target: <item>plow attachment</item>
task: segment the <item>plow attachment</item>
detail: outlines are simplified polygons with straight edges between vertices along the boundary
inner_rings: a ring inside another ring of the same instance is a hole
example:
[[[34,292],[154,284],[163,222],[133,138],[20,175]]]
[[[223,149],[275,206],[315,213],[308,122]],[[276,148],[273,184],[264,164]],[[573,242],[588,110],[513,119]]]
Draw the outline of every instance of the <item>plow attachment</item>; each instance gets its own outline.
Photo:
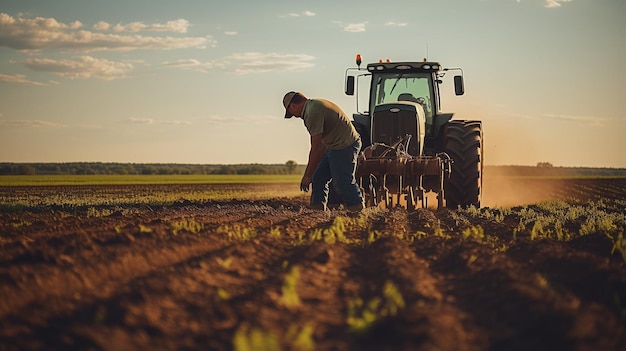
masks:
[[[451,169],[451,159],[446,153],[440,153],[434,156],[412,156],[406,152],[411,135],[407,135],[390,146],[378,142],[368,147],[360,154],[357,165],[356,176],[364,196],[366,207],[381,206],[388,208],[395,206],[405,207],[409,210],[414,210],[419,206],[425,209],[428,205],[425,193],[432,192],[437,193],[437,204],[438,208],[444,207],[444,178],[449,176]]]

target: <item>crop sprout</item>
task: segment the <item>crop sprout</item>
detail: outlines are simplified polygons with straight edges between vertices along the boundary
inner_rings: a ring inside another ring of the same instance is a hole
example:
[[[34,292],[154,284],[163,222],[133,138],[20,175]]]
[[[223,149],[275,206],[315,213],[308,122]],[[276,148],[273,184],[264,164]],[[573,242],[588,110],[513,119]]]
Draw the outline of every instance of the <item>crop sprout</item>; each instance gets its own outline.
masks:
[[[204,227],[204,225],[193,218],[181,218],[183,219],[176,220],[171,222],[171,226],[172,232],[175,235],[182,231],[185,231],[196,234],[200,232]]]
[[[216,231],[221,234],[226,234],[229,239],[239,241],[248,241],[257,236],[256,230],[243,226],[237,224],[231,225],[233,226],[227,225],[222,225],[218,227]]]
[[[233,349],[236,351],[246,351],[269,350],[280,350],[280,342],[278,337],[272,332],[262,330],[261,328],[255,327],[251,327],[246,323],[242,323],[236,331],[233,338]]]
[[[465,241],[466,240],[471,237],[472,238],[477,241],[480,242],[485,238],[484,229],[480,226],[472,226],[462,231],[462,236]]]
[[[272,227],[269,234],[270,236],[277,239],[281,237],[281,232],[279,227]]]
[[[337,242],[347,244],[354,243],[355,240],[348,239],[345,235],[348,226],[352,223],[351,219],[347,217],[338,216],[334,218],[334,219],[332,224],[327,228],[317,228],[313,230],[310,234],[310,241],[312,242],[322,240],[328,244],[333,244]]]
[[[222,288],[218,288],[216,292],[217,293],[217,297],[221,300],[226,300],[230,299],[230,295],[227,291]]]
[[[228,259],[223,259],[219,257],[217,257],[216,260],[220,266],[227,270],[230,269],[233,259],[232,257],[226,258]]]
[[[383,284],[382,297],[373,297],[368,302],[359,297],[348,301],[348,315],[346,321],[351,331],[357,334],[364,334],[374,325],[376,321],[382,317],[394,316],[402,309],[406,306],[404,299],[398,289],[392,281],[388,280]]]
[[[466,216],[472,218],[479,218],[487,220],[491,222],[499,223],[503,223],[506,218],[511,215],[513,211],[509,208],[503,208],[499,207],[491,208],[479,208],[473,205],[466,208],[461,208],[457,210],[458,213]]]
[[[16,222],[12,222],[11,225],[13,228],[28,227],[28,226],[32,225],[32,222],[27,221],[23,220],[20,220]]]
[[[621,255],[624,262],[626,262],[626,240],[624,236],[624,232],[622,231],[614,237],[610,237],[613,241],[613,246],[611,251],[611,255],[615,253],[615,251],[619,251]]]
[[[381,301],[379,297],[375,297],[366,303],[360,298],[353,299],[348,302],[348,312],[347,323],[351,331],[358,334],[364,334],[370,329],[378,317],[377,312]]]
[[[282,288],[282,295],[280,299],[281,304],[288,308],[293,308],[299,306],[301,303],[299,296],[297,292],[297,283],[300,278],[300,274],[298,266],[294,266],[289,273],[285,277],[284,282]]]
[[[86,215],[88,218],[93,217],[105,217],[109,216],[116,211],[112,210],[113,209],[104,208],[88,207]]]
[[[263,351],[267,350],[276,351],[281,351],[279,336],[272,332],[266,331],[259,327],[251,327],[246,323],[242,323],[237,329],[233,337],[233,351]],[[314,351],[316,346],[313,337],[314,327],[310,324],[306,324],[301,328],[295,325],[291,325],[283,336],[288,350],[309,351]]]
[[[502,242],[502,240],[496,236],[490,234],[486,234],[482,226],[477,225],[475,226],[471,226],[467,228],[462,231],[462,237],[463,241],[467,241],[469,239],[479,243],[484,244],[490,247],[496,252],[505,252],[508,248],[506,243]]]
[[[152,231],[153,230],[149,227],[142,224],[140,224],[138,225],[139,229],[139,232],[142,233],[151,233]]]
[[[286,337],[287,343],[291,345],[294,350],[305,351],[311,351],[315,350],[315,343],[313,337],[314,327],[310,324],[306,324],[300,329],[294,325],[290,326],[287,332]]]

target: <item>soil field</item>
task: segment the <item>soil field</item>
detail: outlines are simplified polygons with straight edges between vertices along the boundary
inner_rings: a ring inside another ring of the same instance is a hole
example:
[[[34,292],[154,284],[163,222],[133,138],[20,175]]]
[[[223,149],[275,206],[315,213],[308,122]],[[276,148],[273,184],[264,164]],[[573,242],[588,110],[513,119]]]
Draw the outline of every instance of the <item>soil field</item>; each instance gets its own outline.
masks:
[[[167,185],[44,187],[0,187],[0,350],[626,350],[626,247],[625,232],[626,179],[574,179],[566,180],[501,178],[485,181],[485,208],[416,210],[369,208],[357,214],[340,209],[323,212],[307,209],[304,195],[280,196],[283,185]]]

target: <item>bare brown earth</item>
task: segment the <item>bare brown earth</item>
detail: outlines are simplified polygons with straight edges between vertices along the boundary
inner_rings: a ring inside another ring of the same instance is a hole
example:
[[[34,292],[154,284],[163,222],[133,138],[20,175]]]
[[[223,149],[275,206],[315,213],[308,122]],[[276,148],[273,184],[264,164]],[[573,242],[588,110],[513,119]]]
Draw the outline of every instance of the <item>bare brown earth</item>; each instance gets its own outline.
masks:
[[[595,208],[609,202],[606,211],[624,212],[626,180],[532,180],[496,179],[485,183],[485,208],[472,216],[470,211],[448,210],[367,209],[359,214],[336,209],[325,213],[306,209],[306,198],[254,198],[250,200],[192,201],[183,199],[167,206],[141,205],[53,206],[8,209],[0,213],[0,350],[478,350],[626,350],[626,264],[608,236],[597,230],[564,240],[553,238],[532,238],[528,230],[517,231],[523,211],[543,209],[532,203],[552,199],[562,199]],[[0,188],[0,195],[31,194],[42,199],[62,192],[68,196],[168,191],[183,185],[126,187]],[[587,215],[583,213],[567,223],[567,231],[578,233]],[[497,206],[512,207],[495,220],[486,214]],[[487,237],[462,234],[479,227]],[[625,223],[615,223],[623,231]]]

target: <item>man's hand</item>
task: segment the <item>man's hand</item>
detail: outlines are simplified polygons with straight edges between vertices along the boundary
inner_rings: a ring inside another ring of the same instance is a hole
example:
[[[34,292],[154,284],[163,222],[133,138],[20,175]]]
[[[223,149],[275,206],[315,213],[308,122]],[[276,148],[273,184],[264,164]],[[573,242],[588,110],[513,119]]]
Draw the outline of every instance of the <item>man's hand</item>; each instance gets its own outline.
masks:
[[[310,176],[308,176],[304,175],[301,181],[300,188],[301,191],[308,192],[309,188],[310,185],[312,181],[312,177]]]

